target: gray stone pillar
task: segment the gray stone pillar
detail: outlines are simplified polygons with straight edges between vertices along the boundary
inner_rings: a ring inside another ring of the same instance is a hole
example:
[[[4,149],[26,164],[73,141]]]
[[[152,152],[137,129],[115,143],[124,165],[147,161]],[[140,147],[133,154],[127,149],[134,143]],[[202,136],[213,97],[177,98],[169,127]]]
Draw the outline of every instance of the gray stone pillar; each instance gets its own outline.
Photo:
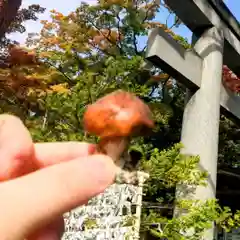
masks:
[[[198,187],[192,197],[190,198],[204,200],[215,198],[216,188],[217,165],[218,151],[219,118],[220,116],[220,93],[222,76],[223,54],[223,50],[224,40],[222,31],[220,31],[215,26],[205,32],[196,42],[194,46],[195,51],[200,55],[203,60],[202,70],[201,87],[189,100],[186,104],[184,113],[181,140],[184,145],[183,153],[185,154],[200,155],[200,169],[208,171],[209,175],[208,183],[207,187]],[[205,239],[213,240],[213,230],[212,229]]]

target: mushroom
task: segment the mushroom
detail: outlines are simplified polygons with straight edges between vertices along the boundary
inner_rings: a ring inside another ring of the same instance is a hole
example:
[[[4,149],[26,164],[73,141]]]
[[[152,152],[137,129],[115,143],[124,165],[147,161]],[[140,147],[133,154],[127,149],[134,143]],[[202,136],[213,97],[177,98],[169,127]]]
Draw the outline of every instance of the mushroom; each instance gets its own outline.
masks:
[[[131,137],[142,135],[146,134],[146,131],[154,127],[154,123],[151,117],[151,112],[148,106],[140,99],[131,93],[121,90],[117,90],[101,98],[91,105],[88,106],[84,115],[83,120],[84,128],[86,132],[100,137],[100,141],[97,147],[97,152],[105,154],[111,157],[120,170],[116,177],[116,182],[123,183],[136,183],[138,176],[136,171],[132,171],[130,155],[128,153],[128,147],[130,143]],[[141,173],[147,178],[148,174]],[[129,169],[123,169],[127,167]]]

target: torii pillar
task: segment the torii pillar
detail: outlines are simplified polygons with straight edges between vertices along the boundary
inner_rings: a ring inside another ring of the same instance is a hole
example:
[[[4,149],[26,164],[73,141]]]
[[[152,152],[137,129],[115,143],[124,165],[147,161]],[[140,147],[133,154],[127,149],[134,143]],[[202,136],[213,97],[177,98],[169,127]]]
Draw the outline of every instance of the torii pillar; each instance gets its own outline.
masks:
[[[204,32],[204,34],[198,39],[194,45],[194,49],[202,59],[202,72],[200,88],[191,96],[186,104],[184,112],[182,130],[181,141],[184,145],[183,154],[198,155],[200,156],[200,162],[199,164],[201,169],[209,173],[207,184],[207,186],[198,186],[194,194],[191,198],[192,199],[206,200],[215,198],[216,194],[216,184],[217,170],[218,150],[219,132],[220,110],[220,97],[222,76],[223,56],[223,51],[224,39],[223,32],[215,27],[212,27]],[[208,231],[205,239],[213,240],[214,236],[214,227],[212,230]],[[179,190],[181,191],[181,186]]]

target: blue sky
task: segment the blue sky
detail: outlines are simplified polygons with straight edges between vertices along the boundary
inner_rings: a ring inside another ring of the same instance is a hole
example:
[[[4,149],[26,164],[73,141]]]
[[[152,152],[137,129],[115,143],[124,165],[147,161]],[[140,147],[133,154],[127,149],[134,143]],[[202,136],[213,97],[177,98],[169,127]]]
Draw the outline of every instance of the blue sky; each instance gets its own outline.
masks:
[[[21,0],[23,1],[22,6],[25,7],[31,4],[40,4],[41,6],[46,8],[46,12],[40,16],[40,19],[49,19],[49,11],[53,9],[57,9],[56,10],[65,14],[69,13],[69,12],[74,10],[76,7],[80,5],[81,1],[82,0],[70,0],[66,1],[56,0]],[[39,32],[41,28],[41,23],[37,22],[28,21],[25,25],[27,29],[27,33],[21,34],[12,34],[11,37],[12,38],[18,41],[22,44],[23,44],[26,38],[28,32]],[[225,0],[225,2],[230,9],[238,20],[240,20],[240,0]],[[190,41],[191,37],[191,33],[190,31],[187,27],[183,26],[179,26],[181,27],[175,28],[173,29],[175,33],[176,33],[189,39]],[[156,17],[156,21],[162,22],[162,23],[166,22],[166,19],[168,15],[168,13],[165,9],[160,9],[160,11]],[[146,42],[146,38],[141,39],[141,40],[139,44],[140,46],[144,46]],[[170,25],[173,23],[173,19],[171,16],[168,20],[168,24]],[[93,3],[96,1],[94,0],[85,0],[89,3]]]

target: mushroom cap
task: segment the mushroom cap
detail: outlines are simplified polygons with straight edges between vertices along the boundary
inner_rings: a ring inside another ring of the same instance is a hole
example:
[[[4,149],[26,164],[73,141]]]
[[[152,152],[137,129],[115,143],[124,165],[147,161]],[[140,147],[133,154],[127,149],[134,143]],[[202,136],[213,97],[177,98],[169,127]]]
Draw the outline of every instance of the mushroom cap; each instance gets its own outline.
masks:
[[[154,123],[152,119],[151,112],[148,106],[140,99],[133,94],[122,90],[118,90],[103,97],[98,100],[93,104],[88,106],[83,118],[84,128],[87,132],[98,136],[102,138],[106,137],[127,136],[139,135],[143,135],[145,131],[154,127]]]

